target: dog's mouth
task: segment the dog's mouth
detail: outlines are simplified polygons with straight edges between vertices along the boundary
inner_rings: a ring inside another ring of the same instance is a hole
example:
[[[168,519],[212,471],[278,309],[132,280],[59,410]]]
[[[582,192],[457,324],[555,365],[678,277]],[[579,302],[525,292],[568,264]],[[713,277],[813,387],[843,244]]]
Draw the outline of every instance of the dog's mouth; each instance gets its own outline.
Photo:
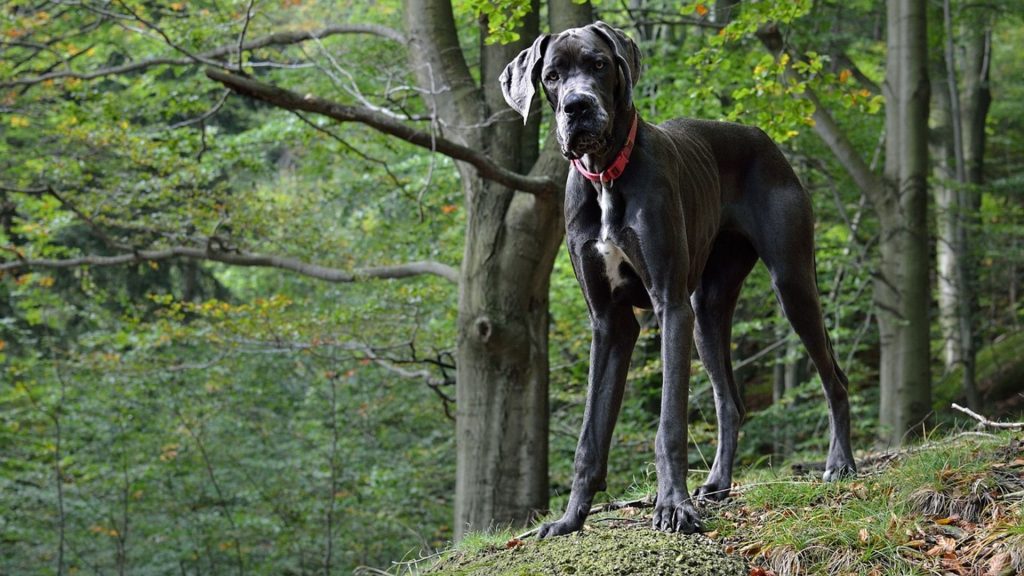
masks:
[[[571,135],[563,146],[562,151],[563,156],[570,160],[577,159],[587,154],[593,154],[601,151],[606,147],[605,142],[607,141],[603,137],[591,132],[583,133],[578,132]]]
[[[602,127],[594,127],[592,122],[578,122],[570,125],[559,131],[563,135],[560,139],[561,151],[564,157],[570,160],[578,159],[585,155],[604,152],[608,145],[608,135]]]

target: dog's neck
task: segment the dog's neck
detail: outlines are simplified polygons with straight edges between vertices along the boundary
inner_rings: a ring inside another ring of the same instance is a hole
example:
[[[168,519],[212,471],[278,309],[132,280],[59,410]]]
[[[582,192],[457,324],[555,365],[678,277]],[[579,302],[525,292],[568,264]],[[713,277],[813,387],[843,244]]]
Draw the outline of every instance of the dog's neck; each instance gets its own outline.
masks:
[[[589,172],[600,173],[607,169],[614,161],[623,148],[629,135],[634,117],[637,113],[635,107],[631,105],[627,110],[616,113],[612,130],[611,145],[601,152],[584,154],[579,161]]]

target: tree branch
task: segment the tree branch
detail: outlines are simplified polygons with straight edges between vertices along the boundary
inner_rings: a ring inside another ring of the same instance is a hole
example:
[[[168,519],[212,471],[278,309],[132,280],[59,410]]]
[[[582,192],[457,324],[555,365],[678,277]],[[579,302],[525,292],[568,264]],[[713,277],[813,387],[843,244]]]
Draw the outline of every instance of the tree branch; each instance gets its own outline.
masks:
[[[212,261],[235,266],[275,268],[290,271],[305,276],[333,283],[348,283],[370,279],[398,279],[421,275],[435,275],[454,283],[458,283],[458,272],[455,268],[436,261],[421,261],[386,266],[359,268],[349,271],[318,265],[287,257],[238,252],[213,251],[208,249],[180,246],[157,250],[139,250],[132,253],[110,256],[92,255],[63,259],[21,259],[0,263],[0,273],[29,268],[65,269],[89,266],[108,267],[141,262],[157,262],[182,258],[201,261]]]
[[[471,148],[429,133],[414,129],[387,115],[362,107],[350,106],[319,98],[310,94],[302,95],[276,86],[214,68],[207,68],[206,75],[240,94],[289,110],[299,110],[319,114],[341,122],[356,122],[364,124],[384,133],[472,165],[481,177],[514,189],[540,196],[558,195],[562,187],[549,178],[541,176],[525,176],[500,166],[485,154]]]
[[[874,95],[878,95],[882,93],[880,86],[863,72],[849,56],[845,51],[839,50],[832,55],[834,61],[838,67],[848,69],[856,80],[865,88]]]
[[[998,422],[992,421],[968,408],[961,406],[956,403],[952,403],[952,408],[964,413],[978,421],[980,425],[989,427],[1011,429],[1019,430],[1024,429],[1024,422]]]
[[[346,24],[329,26],[318,30],[304,31],[287,31],[275,33],[248,41],[241,44],[242,51],[251,51],[270,46],[284,46],[341,34],[366,34],[375,35],[405,45],[406,39],[400,32],[384,26],[369,24]],[[127,73],[159,65],[187,66],[197,64],[197,60],[190,57],[155,57],[128,62],[122,65],[102,68],[81,72],[70,70],[61,70],[35,76],[14,79],[0,82],[0,88],[32,85],[51,80],[70,78],[89,80],[107,76]],[[227,44],[195,55],[202,60],[210,60],[223,57],[240,51],[238,42],[231,44]]]
[[[815,121],[814,130],[836,157],[861,191],[880,212],[884,214],[884,182],[870,168],[828,111],[822,104],[817,95],[810,87],[806,87],[801,97],[808,99],[814,105],[813,120]],[[776,24],[769,24],[759,29],[756,34],[767,50],[777,58],[786,52],[784,41]],[[786,78],[794,81],[798,80],[796,73],[788,64],[785,73]]]

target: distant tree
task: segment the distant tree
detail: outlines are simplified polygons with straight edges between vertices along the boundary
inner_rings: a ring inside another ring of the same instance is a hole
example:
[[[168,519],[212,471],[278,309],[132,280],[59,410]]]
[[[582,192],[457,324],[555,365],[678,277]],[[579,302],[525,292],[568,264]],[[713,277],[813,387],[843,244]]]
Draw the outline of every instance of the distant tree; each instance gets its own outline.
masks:
[[[941,46],[933,46],[931,53],[933,112],[932,154],[936,179],[934,190],[937,236],[936,243],[939,316],[943,339],[943,358],[947,374],[957,371],[961,376],[961,387],[969,405],[979,411],[981,401],[976,380],[977,328],[976,317],[977,261],[970,236],[976,234],[981,201],[980,187],[984,181],[985,124],[992,98],[989,83],[993,19],[999,8],[995,5],[952,4],[949,0],[944,0],[941,5],[933,5],[930,15],[932,26],[942,31]]]
[[[247,34],[258,6],[242,3],[230,33],[193,27],[175,13],[185,10],[184,3],[165,10],[131,2],[118,2],[96,11],[94,26],[128,21],[165,42],[164,54],[126,61],[118,53],[104,62],[90,62],[88,49],[76,54],[76,61],[55,59],[44,49],[29,50],[28,59],[8,73],[0,86],[24,90],[61,83],[119,81],[131,74],[159,68],[205,66],[209,77],[235,92],[295,112],[316,114],[341,123],[358,123],[392,137],[456,160],[468,218],[462,263],[457,273],[445,263],[429,261],[345,270],[282,255],[253,253],[232,245],[233,239],[218,228],[207,238],[180,245],[153,236],[143,244],[122,242],[95,219],[87,220],[96,233],[109,240],[105,253],[46,258],[23,254],[0,263],[0,271],[128,265],[173,260],[211,261],[236,266],[272,267],[334,282],[433,274],[459,283],[456,355],[457,440],[456,535],[468,528],[524,523],[548,504],[548,296],[550,273],[562,236],[561,195],[566,166],[553,140],[540,147],[540,113],[534,114],[526,125],[506,106],[496,79],[505,66],[540,33],[540,3],[511,2],[497,10],[480,8],[479,29],[480,45],[464,51],[450,0],[409,0],[404,3],[405,32],[372,22],[329,24],[318,30],[276,32],[252,38]],[[252,64],[256,51],[314,42],[333,35],[372,35],[406,50],[422,115],[397,112],[354,97],[349,104],[275,87]],[[547,11],[552,31],[589,22],[590,7],[567,0],[550,0]],[[42,177],[24,186],[7,186],[12,193],[58,199],[64,197]],[[505,30],[504,43],[492,42],[490,20],[502,20],[506,29],[525,14],[517,31]],[[224,105],[222,100],[213,111],[195,122],[205,122]],[[196,47],[195,36],[209,38]]]
[[[880,341],[880,433],[884,444],[900,445],[910,432],[923,424],[931,410],[930,349],[928,308],[930,300],[928,215],[926,191],[927,145],[927,128],[928,94],[926,62],[924,2],[889,0],[887,15],[886,81],[882,88],[886,103],[885,162],[884,177],[876,174],[811,87],[797,96],[809,99],[814,105],[814,129],[871,204],[879,221],[879,269],[875,275],[874,298]],[[771,53],[791,58],[778,26],[770,23],[758,30],[758,35]]]

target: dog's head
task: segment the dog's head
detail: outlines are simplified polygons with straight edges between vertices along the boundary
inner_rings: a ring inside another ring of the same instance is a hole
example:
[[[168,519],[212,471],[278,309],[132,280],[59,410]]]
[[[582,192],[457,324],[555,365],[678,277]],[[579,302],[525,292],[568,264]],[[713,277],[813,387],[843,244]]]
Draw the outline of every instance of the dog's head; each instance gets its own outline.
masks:
[[[616,116],[632,109],[632,90],[640,75],[641,57],[637,45],[620,30],[599,21],[581,28],[567,30],[557,35],[542,35],[506,67],[499,79],[506,102],[526,119],[539,80],[555,113],[556,133],[563,155],[570,159],[604,151],[610,146],[611,131]]]

